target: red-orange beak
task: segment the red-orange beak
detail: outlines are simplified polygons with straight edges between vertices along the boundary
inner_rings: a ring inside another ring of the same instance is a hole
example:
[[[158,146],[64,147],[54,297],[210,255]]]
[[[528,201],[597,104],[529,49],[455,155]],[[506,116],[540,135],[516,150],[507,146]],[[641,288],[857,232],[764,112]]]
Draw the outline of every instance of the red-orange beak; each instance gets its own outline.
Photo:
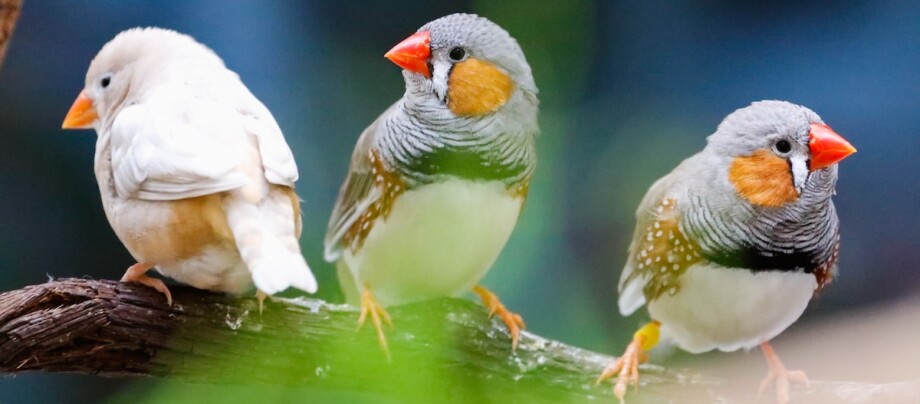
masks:
[[[811,124],[810,138],[809,145],[811,153],[810,170],[813,171],[833,165],[844,159],[857,151],[852,145],[826,125],[822,124]]]
[[[66,116],[62,125],[62,129],[86,129],[91,128],[96,119],[98,119],[98,115],[91,99],[86,94],[85,89],[77,97]]]
[[[421,31],[410,36],[389,50],[384,56],[400,67],[406,70],[424,75],[426,77],[432,77],[428,67],[428,59],[430,55],[430,35],[428,31]]]

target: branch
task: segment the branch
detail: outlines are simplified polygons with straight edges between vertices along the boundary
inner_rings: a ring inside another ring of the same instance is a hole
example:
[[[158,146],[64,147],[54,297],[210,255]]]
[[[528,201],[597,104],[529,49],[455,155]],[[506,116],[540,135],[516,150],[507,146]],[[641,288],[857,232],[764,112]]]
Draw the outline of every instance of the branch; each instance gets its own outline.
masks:
[[[0,0],[0,67],[2,67],[8,45],[20,13],[22,4],[22,0]]]
[[[260,316],[255,299],[231,297],[173,285],[174,306],[166,306],[162,295],[146,287],[105,280],[63,279],[0,294],[0,372],[11,373],[33,370],[98,374],[112,377],[135,376],[168,376],[180,382],[300,386],[340,392],[372,393],[395,399],[430,400],[442,398],[497,401],[533,397],[540,401],[579,400],[611,395],[610,385],[594,386],[594,379],[612,358],[525,333],[518,350],[512,355],[508,335],[498,322],[490,321],[482,307],[467,300],[447,299],[391,308],[396,328],[387,330],[393,360],[388,363],[377,345],[371,326],[356,332],[357,312],[350,308],[310,299],[271,299]],[[653,401],[703,401],[745,402],[754,387],[744,386],[746,396],[738,396],[726,381],[652,366],[643,367],[642,389],[629,391],[630,397]],[[810,389],[797,389],[793,395],[811,402],[831,397],[836,402],[867,402],[881,398],[917,399],[920,383],[877,385],[825,382],[813,382]]]

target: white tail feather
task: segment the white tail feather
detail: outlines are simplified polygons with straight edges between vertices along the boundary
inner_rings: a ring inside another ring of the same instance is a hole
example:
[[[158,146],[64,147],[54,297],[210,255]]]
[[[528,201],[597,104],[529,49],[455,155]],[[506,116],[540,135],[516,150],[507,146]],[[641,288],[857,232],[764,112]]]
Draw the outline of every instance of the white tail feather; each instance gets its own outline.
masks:
[[[311,293],[317,292],[317,283],[301,252],[297,241],[293,208],[289,198],[283,194],[280,199],[271,194],[259,204],[252,204],[239,195],[232,194],[224,200],[229,225],[234,236],[236,245],[243,260],[252,274],[252,278],[257,289],[267,294],[274,294],[292,287]]]

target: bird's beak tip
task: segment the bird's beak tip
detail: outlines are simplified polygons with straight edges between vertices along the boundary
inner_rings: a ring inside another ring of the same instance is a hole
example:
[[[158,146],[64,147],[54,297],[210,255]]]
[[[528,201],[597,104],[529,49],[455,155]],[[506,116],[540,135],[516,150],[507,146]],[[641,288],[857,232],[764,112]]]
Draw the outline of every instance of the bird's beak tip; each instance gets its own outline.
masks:
[[[67,114],[62,124],[62,129],[86,129],[91,128],[94,122],[98,119],[98,115],[92,101],[83,89],[74,102]]]
[[[431,76],[427,62],[430,55],[430,33],[427,31],[420,31],[410,36],[389,50],[384,56],[395,64],[406,70],[424,75],[426,78]]]
[[[829,126],[822,124],[811,124],[809,147],[811,152],[811,165],[810,167],[812,171],[830,166],[839,162],[856,152],[858,150],[841,136],[834,131]]]

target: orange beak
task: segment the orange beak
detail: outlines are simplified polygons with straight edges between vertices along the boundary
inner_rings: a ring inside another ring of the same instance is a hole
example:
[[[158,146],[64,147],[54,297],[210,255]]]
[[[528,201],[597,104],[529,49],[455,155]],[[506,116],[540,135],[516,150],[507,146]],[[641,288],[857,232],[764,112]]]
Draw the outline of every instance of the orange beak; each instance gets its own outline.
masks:
[[[826,125],[822,124],[810,124],[811,128],[809,146],[811,152],[810,171],[813,171],[827,167],[837,163],[857,151],[852,145]]]
[[[86,95],[86,91],[83,89],[74,102],[64,120],[62,127],[64,129],[86,129],[91,128],[93,123],[98,119],[98,115],[91,99]]]
[[[389,50],[384,56],[400,67],[406,70],[424,75],[426,77],[432,77],[428,67],[428,59],[430,55],[430,35],[428,31],[421,31],[410,36]]]

